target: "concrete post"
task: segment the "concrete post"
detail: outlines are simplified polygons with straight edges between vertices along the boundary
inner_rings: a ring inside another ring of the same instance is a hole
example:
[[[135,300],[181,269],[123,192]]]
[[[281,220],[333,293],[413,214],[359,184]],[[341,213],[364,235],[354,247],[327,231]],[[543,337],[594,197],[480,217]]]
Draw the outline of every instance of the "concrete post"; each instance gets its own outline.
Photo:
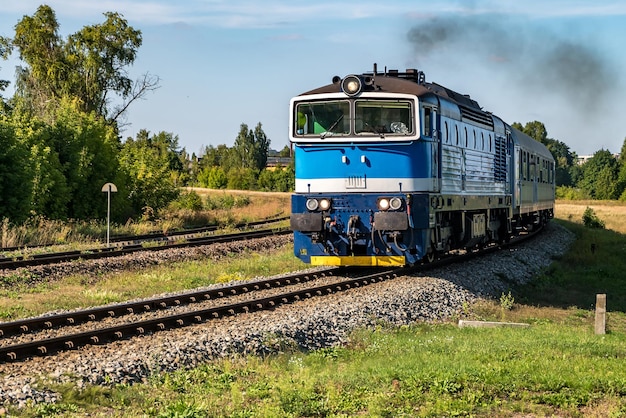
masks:
[[[597,294],[596,297],[595,323],[595,334],[606,334],[606,294]]]

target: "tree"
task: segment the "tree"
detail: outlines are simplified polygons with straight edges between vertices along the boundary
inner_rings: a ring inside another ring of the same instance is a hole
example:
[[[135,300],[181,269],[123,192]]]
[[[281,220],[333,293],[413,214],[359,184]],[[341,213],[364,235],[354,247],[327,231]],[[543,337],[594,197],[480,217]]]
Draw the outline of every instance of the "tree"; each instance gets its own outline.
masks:
[[[582,167],[582,177],[578,184],[578,186],[589,194],[593,199],[617,199],[619,196],[617,188],[617,183],[619,167],[617,159],[607,150],[600,150],[595,153],[592,158],[585,163]]]
[[[266,168],[268,155],[270,145],[270,141],[262,129],[262,124],[259,122],[255,128],[254,133],[254,153],[253,157],[254,161],[254,168],[260,171]]]
[[[49,145],[56,151],[62,167],[62,173],[66,181],[70,198],[67,204],[67,214],[70,218],[85,219],[101,218],[106,214],[106,205],[93,204],[102,198],[101,187],[108,182],[116,182],[118,175],[118,158],[120,143],[114,128],[94,112],[85,113],[80,110],[76,100],[71,102],[63,98],[55,113],[54,122],[50,127],[50,140]]]
[[[536,140],[546,145],[547,135],[547,131],[544,124],[538,121],[533,121],[531,122],[527,122],[523,128],[520,123],[515,123],[511,126],[523,132]]]
[[[141,32],[130,27],[125,19],[117,13],[105,13],[105,23],[85,27],[65,41],[58,34],[59,27],[54,11],[48,5],[41,5],[32,17],[24,16],[15,27],[15,35],[13,43],[27,67],[19,69],[16,93],[36,115],[44,116],[49,114],[48,109],[64,97],[77,98],[83,112],[93,112],[112,122],[119,121],[131,103],[158,87],[158,78],[146,74],[134,83],[128,76],[126,69],[135,61],[138,49],[142,42]],[[118,95],[122,100],[122,104],[112,108],[112,95]]]
[[[11,52],[11,44],[9,39],[5,37],[0,37],[0,59],[6,60]],[[4,91],[10,83],[8,80],[0,80],[0,92]],[[0,93],[0,110],[2,110],[5,104],[4,99]]]
[[[0,148],[0,218],[8,218],[14,221],[21,221],[25,220],[29,213],[30,205],[30,191],[32,186],[30,173],[28,169],[29,165],[29,155],[28,148],[18,140],[14,126],[9,121],[0,119],[0,142],[2,145]]]
[[[253,131],[248,129],[247,125],[242,122],[239,133],[235,141],[233,148],[233,155],[234,163],[230,166],[253,169],[259,171],[266,167],[267,160],[267,156],[269,149],[270,141],[266,136],[262,128],[262,124],[259,122]]]
[[[49,102],[61,97],[63,80],[67,71],[66,65],[63,60],[62,41],[58,33],[59,27],[54,11],[49,6],[41,5],[32,17],[26,15],[15,27],[15,36],[12,44],[17,48],[20,58],[28,64],[27,68],[18,67],[16,95],[24,100],[29,108],[33,110],[36,115],[42,115]]]
[[[142,213],[147,208],[156,211],[163,208],[178,196],[178,190],[174,182],[173,170],[171,166],[172,154],[176,152],[177,138],[170,133],[162,132],[151,137],[148,131],[142,129],[137,135],[135,140],[128,138],[122,148],[120,156],[120,168],[126,173],[128,180],[128,192],[127,197],[131,203],[136,213]]]
[[[625,201],[626,199],[626,138],[625,138],[622,146],[620,151],[620,155],[618,161],[620,167],[619,170],[618,179],[617,192],[620,200]]]

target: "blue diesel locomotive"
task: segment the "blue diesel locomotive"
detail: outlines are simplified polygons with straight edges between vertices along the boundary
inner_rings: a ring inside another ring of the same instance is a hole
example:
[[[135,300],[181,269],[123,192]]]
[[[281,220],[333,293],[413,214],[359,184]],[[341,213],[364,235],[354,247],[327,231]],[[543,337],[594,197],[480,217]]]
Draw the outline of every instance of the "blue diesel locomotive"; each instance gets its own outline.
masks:
[[[429,261],[453,249],[472,249],[494,242],[506,241],[517,232],[543,224],[553,217],[555,166],[553,157],[544,145],[508,125],[495,115],[485,111],[473,99],[435,83],[426,82],[423,72],[412,69],[402,72],[391,70],[379,73],[375,64],[373,72],[333,78],[331,84],[304,93],[291,99],[289,131],[295,158],[295,192],[292,197],[290,222],[294,235],[294,252],[302,261],[315,265],[350,265],[373,266],[408,265],[424,260]]]

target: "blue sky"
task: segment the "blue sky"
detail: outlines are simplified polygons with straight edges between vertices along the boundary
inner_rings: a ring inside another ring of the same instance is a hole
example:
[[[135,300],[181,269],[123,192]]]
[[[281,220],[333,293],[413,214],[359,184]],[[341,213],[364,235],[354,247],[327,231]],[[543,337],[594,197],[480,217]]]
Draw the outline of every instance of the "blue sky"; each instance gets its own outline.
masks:
[[[357,2],[341,0],[302,1],[298,0],[130,0],[50,0],[46,3],[54,9],[63,38],[85,26],[102,22],[106,11],[120,12],[134,28],[142,31],[143,43],[130,74],[133,79],[147,72],[160,77],[160,88],[130,108],[123,137],[134,136],[141,129],[171,132],[179,137],[179,144],[197,155],[205,145],[233,144],[242,122],[253,128],[260,121],[275,150],[288,145],[288,103],[292,96],[330,82],[333,76],[370,71],[376,62],[379,70],[417,68],[426,72],[426,79],[471,96],[485,109],[510,122],[543,121],[550,137],[562,141],[581,156],[603,149],[619,152],[626,136],[625,113],[621,100],[626,96],[626,52],[626,1],[580,0],[430,0],[364,0]],[[24,0],[5,3],[0,11],[0,36],[14,36],[13,27],[25,15],[33,15],[42,1]],[[13,80],[17,56],[0,63],[0,79]]]

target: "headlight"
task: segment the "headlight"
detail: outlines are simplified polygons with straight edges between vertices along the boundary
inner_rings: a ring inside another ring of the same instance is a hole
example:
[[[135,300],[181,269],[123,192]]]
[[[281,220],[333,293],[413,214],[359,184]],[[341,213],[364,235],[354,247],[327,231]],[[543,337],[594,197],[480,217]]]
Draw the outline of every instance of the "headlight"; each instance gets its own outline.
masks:
[[[313,198],[309,198],[306,202],[306,208],[310,211],[319,211],[317,210],[325,211],[329,210],[331,206],[331,200],[327,198],[323,198],[318,200]]]
[[[309,211],[316,211],[319,205],[317,200],[315,199],[307,199],[306,204],[306,206]]]
[[[389,209],[389,204],[390,206],[389,199],[385,198],[382,198],[378,200],[378,208],[383,211],[385,211]]]
[[[342,80],[341,87],[343,92],[349,96],[353,96],[357,94],[361,91],[361,79],[357,76],[351,75],[346,77]]]
[[[389,202],[389,205],[390,209],[395,210],[397,210],[401,208],[402,206],[402,199],[397,197],[393,197]]]

